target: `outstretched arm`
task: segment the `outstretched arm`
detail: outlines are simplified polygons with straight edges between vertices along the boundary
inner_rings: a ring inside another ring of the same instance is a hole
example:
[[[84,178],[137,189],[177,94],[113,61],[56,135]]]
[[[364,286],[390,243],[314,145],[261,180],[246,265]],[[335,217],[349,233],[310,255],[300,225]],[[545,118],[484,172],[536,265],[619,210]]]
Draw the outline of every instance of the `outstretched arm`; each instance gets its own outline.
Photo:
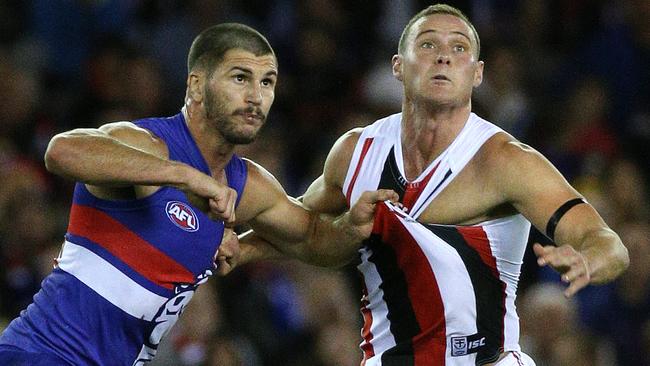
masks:
[[[250,218],[248,223],[256,232],[242,237],[242,262],[275,257],[279,254],[298,259],[307,263],[322,266],[339,266],[348,263],[355,255],[362,241],[370,235],[373,226],[375,206],[379,202],[397,199],[397,194],[390,190],[366,191],[356,204],[348,211],[337,216],[319,213],[304,207],[302,203],[287,196],[282,188],[270,174],[254,163],[249,163],[249,174],[237,215],[242,219]],[[266,247],[264,241],[268,242],[272,249]],[[250,244],[254,248],[247,248]]]
[[[349,213],[346,200],[342,193],[342,186],[360,130],[356,129],[345,134],[335,143],[326,161],[323,174],[311,184],[300,202],[286,196],[274,179],[267,179],[266,186],[276,186],[275,191],[282,192],[278,198],[279,205],[252,218],[251,223],[255,231],[240,235],[241,251],[241,264],[262,259],[279,258],[289,256],[300,259],[309,263],[324,266],[339,266],[347,263],[356,256],[361,240],[370,236],[376,203],[385,200],[397,200],[397,195],[392,191],[381,190],[364,193],[358,202],[350,208]],[[250,198],[256,195],[257,189],[248,194],[248,183],[239,208],[246,207],[245,202],[251,202]],[[305,232],[292,235],[289,227],[307,228]],[[256,200],[263,200],[269,197],[268,193],[260,196]],[[310,221],[297,221],[296,217],[307,217]],[[304,210],[309,210],[309,216],[304,216]],[[237,217],[243,217],[247,215],[242,212]]]
[[[601,284],[611,281],[617,277],[627,268],[629,261],[627,250],[616,233],[610,229],[595,209],[589,203],[582,203],[571,206],[568,210],[559,210],[565,203],[582,197],[543,156],[528,146],[515,141],[502,141],[489,156],[495,157],[490,163],[502,168],[491,170],[500,172],[498,178],[492,180],[497,185],[507,201],[526,217],[542,232],[555,227],[552,233],[548,233],[557,245],[544,247],[536,243],[533,248],[538,258],[538,264],[542,266],[549,265],[559,272],[563,281],[570,284],[565,292],[565,296],[572,296],[589,284]]]
[[[234,205],[236,198],[236,192],[230,188],[219,183],[211,177],[185,164],[168,159],[168,152],[166,144],[147,130],[140,128],[129,122],[119,122],[105,125],[97,129],[76,129],[56,135],[50,142],[45,155],[45,163],[48,170],[55,174],[85,183],[92,192],[102,198],[118,198],[120,188],[129,187],[139,187],[143,190],[149,186],[172,186],[208,199],[212,210],[218,217],[228,221],[234,219]],[[155,190],[155,187],[149,187],[149,191]]]

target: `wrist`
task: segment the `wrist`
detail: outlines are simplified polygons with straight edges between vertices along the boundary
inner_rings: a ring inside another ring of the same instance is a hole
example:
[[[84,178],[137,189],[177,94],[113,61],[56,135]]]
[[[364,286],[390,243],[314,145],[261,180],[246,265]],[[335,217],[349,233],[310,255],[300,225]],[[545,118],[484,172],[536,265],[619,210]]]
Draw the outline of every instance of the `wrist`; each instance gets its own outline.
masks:
[[[285,256],[265,240],[256,235],[252,229],[242,234],[238,235],[240,249],[239,266],[250,262],[254,262],[262,260],[269,260],[282,258]]]
[[[194,169],[183,163],[175,161],[169,161],[169,163],[162,173],[168,180],[168,184],[166,185],[172,186],[181,190],[187,191],[190,185],[189,182],[191,181]]]
[[[342,233],[346,236],[347,241],[355,243],[359,243],[368,238],[370,233],[365,230],[367,225],[356,225],[353,221],[353,219],[349,211],[338,217],[334,223],[337,230]]]

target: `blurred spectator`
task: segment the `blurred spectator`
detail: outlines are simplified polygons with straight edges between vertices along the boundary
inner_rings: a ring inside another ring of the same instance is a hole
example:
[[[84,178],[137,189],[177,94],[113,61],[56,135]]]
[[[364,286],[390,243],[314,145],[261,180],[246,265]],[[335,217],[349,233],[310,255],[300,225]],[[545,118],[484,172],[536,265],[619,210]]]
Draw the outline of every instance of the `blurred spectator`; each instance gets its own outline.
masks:
[[[521,343],[523,351],[529,354],[535,361],[538,366],[575,365],[598,365],[596,358],[596,350],[590,340],[591,336],[580,326],[577,310],[577,302],[564,297],[563,289],[560,285],[549,283],[545,283],[531,286],[520,298],[518,307],[522,325]],[[575,363],[578,359],[582,363]]]
[[[526,92],[523,88],[523,72],[521,62],[522,56],[516,49],[505,47],[500,47],[493,50],[488,56],[486,62],[489,71],[485,75],[483,82],[474,95],[479,110],[484,110],[488,113],[483,117],[492,121],[517,138],[522,139],[526,137],[532,121],[534,117],[532,107]]]
[[[20,154],[33,157],[35,152],[38,151],[35,141],[37,126],[38,107],[41,101],[41,85],[35,72],[19,65],[9,54],[0,49],[0,80],[3,80],[3,85],[0,89],[0,100],[6,101],[0,104],[0,135],[11,140]]]
[[[6,165],[7,170],[0,172],[1,181],[0,190],[0,260],[2,260],[2,279],[3,289],[2,302],[3,312],[14,316],[29,304],[34,293],[38,290],[41,279],[50,271],[60,243],[60,234],[65,228],[60,225],[61,221],[47,197],[47,187],[40,171],[27,163],[18,160]]]
[[[617,159],[610,164],[604,173],[604,193],[610,202],[612,212],[609,223],[615,227],[631,222],[642,222],[650,220],[650,210],[648,184],[639,166],[634,162],[628,159]]]
[[[631,259],[629,268],[615,283],[615,289],[606,303],[600,306],[598,316],[591,325],[600,335],[611,339],[615,347],[617,361],[619,365],[634,365],[643,366],[650,365],[650,350],[648,346],[648,326],[650,322],[650,226],[647,221],[634,223],[630,222],[618,228],[622,240],[626,243]]]
[[[605,164],[619,152],[619,143],[617,137],[610,128],[608,95],[604,84],[599,79],[589,76],[585,76],[570,90],[560,109],[556,111],[552,121],[546,122],[553,125],[545,126],[555,132],[545,142],[543,150],[549,158],[564,174],[569,180],[588,172],[584,170],[592,167],[591,163]]]
[[[61,79],[65,79],[69,82],[79,82],[83,66],[93,45],[106,35],[124,36],[131,18],[134,2],[123,0],[89,1],[43,0],[33,0],[31,4],[30,13],[33,32],[44,48],[47,62],[46,71]]]

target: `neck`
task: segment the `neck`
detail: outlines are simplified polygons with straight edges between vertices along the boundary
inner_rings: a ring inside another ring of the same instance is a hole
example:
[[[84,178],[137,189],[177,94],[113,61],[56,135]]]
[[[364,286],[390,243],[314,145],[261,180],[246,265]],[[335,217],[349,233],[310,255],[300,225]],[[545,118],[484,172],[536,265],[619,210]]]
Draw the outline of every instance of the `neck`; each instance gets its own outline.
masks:
[[[226,141],[222,135],[215,128],[200,112],[184,106],[182,112],[189,130],[199,149],[203,157],[207,163],[212,173],[215,177],[221,174],[228,163],[231,159],[234,153],[235,145]]]
[[[401,140],[405,172],[407,180],[415,179],[451,144],[461,131],[469,117],[471,110],[471,104],[459,107],[421,105],[405,100],[402,107]]]

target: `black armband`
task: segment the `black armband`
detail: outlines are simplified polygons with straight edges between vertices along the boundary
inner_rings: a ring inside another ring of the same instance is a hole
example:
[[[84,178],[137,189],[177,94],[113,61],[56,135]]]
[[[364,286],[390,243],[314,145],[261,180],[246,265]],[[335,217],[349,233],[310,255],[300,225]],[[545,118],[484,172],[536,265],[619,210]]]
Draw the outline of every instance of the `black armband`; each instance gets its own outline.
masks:
[[[570,200],[566,202],[558,208],[550,218],[546,228],[546,234],[550,239],[554,241],[554,235],[556,227],[561,218],[573,207],[579,204],[586,203],[586,201],[582,198],[576,198]]]

